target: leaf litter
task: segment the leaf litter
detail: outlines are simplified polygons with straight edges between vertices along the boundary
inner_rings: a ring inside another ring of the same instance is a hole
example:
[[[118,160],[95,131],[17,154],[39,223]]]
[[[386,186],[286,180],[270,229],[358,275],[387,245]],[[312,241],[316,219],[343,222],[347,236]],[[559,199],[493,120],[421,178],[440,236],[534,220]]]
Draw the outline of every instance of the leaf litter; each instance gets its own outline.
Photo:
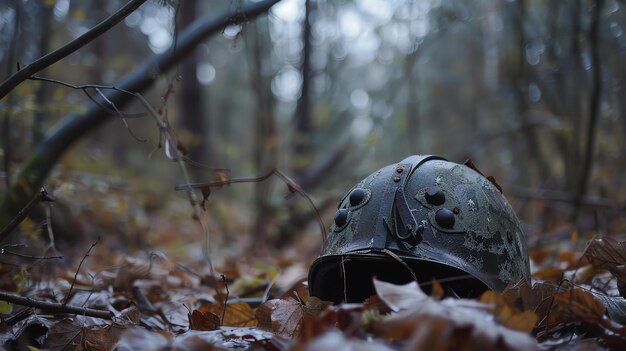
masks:
[[[273,263],[267,260],[262,264],[227,260],[215,270],[226,275],[224,280],[209,276],[203,264],[191,262],[180,263],[159,252],[135,256],[113,255],[95,250],[101,264],[86,263],[79,273],[63,267],[55,280],[45,282],[34,275],[24,284],[10,286],[25,296],[53,303],[62,303],[74,283],[67,304],[111,311],[115,316],[110,320],[78,315],[50,313],[16,305],[3,310],[0,328],[0,343],[6,349],[95,350],[226,350],[230,349],[279,350],[517,350],[597,350],[626,348],[626,301],[623,296],[626,284],[626,244],[610,238],[600,238],[590,241],[582,253],[568,252],[549,259],[549,253],[531,251],[531,257],[544,257],[540,267],[534,270],[532,287],[523,282],[510,286],[502,293],[487,291],[476,300],[445,297],[434,280],[431,296],[425,294],[415,282],[397,285],[378,280],[374,281],[376,294],[360,304],[333,305],[309,295],[305,277],[307,264],[283,256]]]

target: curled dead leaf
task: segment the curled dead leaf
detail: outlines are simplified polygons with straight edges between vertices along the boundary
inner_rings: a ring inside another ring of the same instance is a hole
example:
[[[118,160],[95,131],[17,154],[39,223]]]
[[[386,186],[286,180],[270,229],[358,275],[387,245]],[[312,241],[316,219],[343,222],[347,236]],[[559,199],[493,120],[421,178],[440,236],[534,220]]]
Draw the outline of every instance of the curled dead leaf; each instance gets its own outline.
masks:
[[[400,311],[383,319],[374,326],[374,334],[380,337],[391,340],[409,340],[408,349],[441,350],[461,349],[462,348],[488,350],[537,350],[537,343],[528,333],[512,330],[498,323],[492,313],[494,309],[493,305],[466,299],[453,299],[449,298],[439,301],[425,295],[419,288],[415,282],[399,286],[374,280],[374,285],[378,294],[389,306],[394,311]],[[516,320],[510,319],[515,313],[510,312],[508,322],[516,326],[527,329],[527,326]]]
[[[380,298],[387,304],[392,311],[396,312],[414,307],[418,304],[429,299],[429,297],[423,292],[415,281],[413,281],[404,285],[396,285],[375,279],[373,279],[375,290]]]
[[[605,310],[605,305],[590,293],[578,288],[575,288],[567,291],[558,293],[554,295],[555,304],[550,313],[551,316],[558,313],[559,317],[563,316],[571,319],[574,321],[591,324],[598,324],[603,317]]]
[[[592,264],[597,268],[607,269],[626,264],[626,242],[618,242],[617,240],[607,237],[595,239],[590,242],[584,254],[584,255],[589,261]]]

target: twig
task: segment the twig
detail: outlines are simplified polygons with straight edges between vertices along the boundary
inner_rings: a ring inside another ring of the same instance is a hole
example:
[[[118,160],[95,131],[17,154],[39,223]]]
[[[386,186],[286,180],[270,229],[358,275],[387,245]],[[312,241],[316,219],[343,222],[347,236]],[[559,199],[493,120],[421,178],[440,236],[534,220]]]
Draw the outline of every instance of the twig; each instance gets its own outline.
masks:
[[[0,100],[3,98],[19,84],[31,76],[64,58],[82,47],[98,37],[110,29],[143,4],[147,0],[131,0],[118,11],[79,37],[73,40],[62,47],[38,59],[34,62],[15,73],[0,85]]]
[[[30,200],[23,209],[20,210],[17,214],[0,232],[0,242],[2,242],[28,215],[37,204],[42,201],[51,202],[54,200],[49,197],[45,189],[42,187],[39,193]]]
[[[77,277],[82,265],[85,260],[89,255],[92,249],[99,243],[100,239],[100,237],[98,237],[96,241],[92,244],[83,257],[80,262],[73,279],[69,290],[64,300],[63,305],[66,305],[69,300],[71,296],[71,293],[75,284]]]
[[[6,255],[4,254],[6,254],[24,258],[39,260],[52,259],[63,259],[63,256],[40,256],[28,255],[15,252],[8,250],[7,247],[17,247],[26,246],[21,244],[17,244],[15,245],[5,245],[0,248],[0,254]]]
[[[265,290],[264,292],[261,300],[260,303],[265,303],[267,300],[269,296],[270,291],[273,286],[278,279],[280,275],[281,274],[277,274],[271,281],[269,281],[268,285]]]
[[[88,316],[98,318],[106,319],[110,320],[114,316],[113,312],[109,311],[73,306],[69,306],[64,303],[57,303],[41,301],[11,293],[3,291],[0,291],[0,300],[24,306],[33,307],[48,313],[57,314],[64,314],[62,313]]]
[[[226,291],[226,295],[223,302],[222,313],[221,312],[220,324],[223,325],[226,311],[229,294],[228,284],[227,284],[226,280],[225,275],[221,274],[220,276],[222,281],[224,284]]]
[[[297,193],[307,200],[314,210],[315,211],[324,244],[326,243],[326,230],[319,211],[310,197],[299,185],[282,172],[274,168],[266,174],[258,177],[242,178],[229,178],[225,180],[221,180],[202,183],[195,183],[179,185],[175,186],[175,190],[183,190],[191,188],[202,189],[219,188],[223,186],[238,183],[249,183],[265,181],[273,175],[275,175],[286,183],[288,188],[291,193]]]
[[[419,285],[420,285],[420,283],[415,274],[414,270],[410,268],[406,262],[400,257],[398,255],[387,249],[383,249],[383,252],[387,254],[397,261],[402,265],[403,265],[410,274],[415,282]]]
[[[51,213],[51,205],[48,203],[46,203],[46,226],[49,239],[50,242],[48,247],[45,251],[46,253],[48,249],[52,248],[53,251],[55,256],[60,256],[56,248],[55,238],[53,230],[51,220],[52,222]]]

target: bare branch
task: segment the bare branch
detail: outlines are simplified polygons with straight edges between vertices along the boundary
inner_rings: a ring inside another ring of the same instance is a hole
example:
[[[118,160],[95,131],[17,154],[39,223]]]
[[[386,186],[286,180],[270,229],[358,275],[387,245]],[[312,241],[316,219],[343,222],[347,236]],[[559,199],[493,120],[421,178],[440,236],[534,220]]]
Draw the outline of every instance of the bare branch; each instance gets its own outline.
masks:
[[[17,214],[0,232],[0,242],[2,242],[28,215],[37,204],[42,201],[53,201],[48,195],[45,189],[41,188],[40,192],[31,199]]]
[[[104,104],[96,99],[89,93],[89,89],[93,89],[97,91],[102,98],[102,93],[98,90],[117,90],[132,95],[132,93],[116,87],[114,86],[94,84],[75,85],[64,81],[38,76],[33,76],[28,78],[30,80],[47,82],[60,85],[77,90],[82,90],[85,94],[92,102],[113,115],[117,114],[126,119],[131,118],[138,118],[145,117],[146,113],[137,113],[131,114],[126,112],[122,112],[118,109],[115,106],[108,98],[104,97],[105,102],[113,106],[113,108],[109,108]]]
[[[0,202],[0,227],[5,225],[15,216],[17,212],[27,204],[57,161],[68,148],[88,132],[97,128],[109,120],[109,113],[96,104],[91,106],[86,113],[74,113],[68,116],[49,131],[45,139],[39,144],[22,165],[21,169],[14,183]],[[151,86],[158,77],[153,73],[166,71],[171,68],[207,37],[218,33],[227,26],[252,20],[270,9],[278,0],[266,0],[258,2],[247,4],[223,16],[211,19],[203,18],[192,23],[181,33],[177,42],[176,50],[172,47],[165,52],[154,56],[122,79],[115,90],[106,95],[118,108],[122,108],[135,96],[123,92],[140,92]]]
[[[271,171],[264,175],[258,177],[242,178],[229,178],[225,180],[221,180],[202,183],[196,183],[177,185],[174,190],[186,190],[190,188],[198,189],[202,189],[204,194],[209,194],[210,192],[206,192],[207,189],[216,188],[236,183],[252,183],[264,181],[268,179],[273,175],[275,175],[285,182],[290,192],[299,194],[306,199],[314,210],[319,224],[324,245],[326,242],[326,230],[319,211],[310,197],[298,184],[282,172],[276,169],[272,169]],[[206,198],[209,195],[205,195]]]
[[[22,82],[38,72],[59,61],[95,39],[110,29],[143,4],[147,0],[131,0],[123,7],[115,13],[79,37],[60,48],[40,58],[34,62],[15,73],[0,85],[0,100],[3,98],[18,85]]]
[[[114,313],[110,311],[87,308],[84,307],[70,306],[64,304],[35,300],[31,298],[22,296],[4,291],[0,291],[0,300],[19,305],[37,308],[47,313],[56,314],[68,314],[81,315],[110,320],[114,315]]]
[[[14,244],[12,245],[8,244],[10,245],[5,245],[0,248],[0,254],[5,255],[11,255],[23,258],[38,260],[55,259],[63,259],[63,256],[58,255],[56,256],[37,256],[24,254],[12,251],[7,248],[12,247],[23,247],[27,245],[21,244]]]

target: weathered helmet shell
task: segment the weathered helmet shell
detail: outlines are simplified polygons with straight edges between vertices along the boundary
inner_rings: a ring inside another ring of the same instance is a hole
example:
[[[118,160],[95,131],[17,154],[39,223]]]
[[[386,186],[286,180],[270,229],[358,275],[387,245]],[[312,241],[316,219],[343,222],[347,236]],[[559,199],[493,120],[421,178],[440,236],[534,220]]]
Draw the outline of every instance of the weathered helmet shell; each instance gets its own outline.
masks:
[[[453,278],[461,274],[473,278],[472,282],[460,282],[475,291],[471,295],[488,289],[501,290],[509,283],[530,278],[528,254],[520,223],[510,205],[496,186],[481,174],[466,165],[457,164],[435,156],[411,156],[398,163],[383,168],[375,172],[356,185],[342,200],[319,258],[313,263],[309,272],[309,284],[312,295],[338,302],[350,300],[348,283],[355,284],[356,276],[370,281],[355,288],[362,289],[371,282],[371,274],[383,280],[389,275],[395,281],[415,278],[427,280]],[[355,296],[368,297],[362,292],[356,292]],[[409,269],[413,271],[411,275],[405,274]]]

